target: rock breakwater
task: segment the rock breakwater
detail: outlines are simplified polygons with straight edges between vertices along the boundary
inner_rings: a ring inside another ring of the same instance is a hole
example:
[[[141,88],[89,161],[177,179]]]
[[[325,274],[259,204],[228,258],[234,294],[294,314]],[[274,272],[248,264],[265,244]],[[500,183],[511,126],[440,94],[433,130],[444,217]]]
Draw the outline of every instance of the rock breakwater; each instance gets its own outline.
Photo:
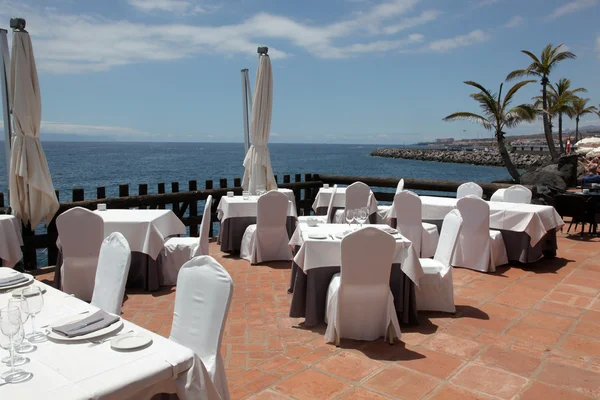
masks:
[[[383,148],[378,148],[370,154],[371,156],[393,158],[450,163],[456,163],[491,166],[505,166],[497,151],[471,150],[452,150],[430,149]],[[542,165],[548,159],[547,155],[519,153],[512,153],[510,157],[517,168],[526,169]]]

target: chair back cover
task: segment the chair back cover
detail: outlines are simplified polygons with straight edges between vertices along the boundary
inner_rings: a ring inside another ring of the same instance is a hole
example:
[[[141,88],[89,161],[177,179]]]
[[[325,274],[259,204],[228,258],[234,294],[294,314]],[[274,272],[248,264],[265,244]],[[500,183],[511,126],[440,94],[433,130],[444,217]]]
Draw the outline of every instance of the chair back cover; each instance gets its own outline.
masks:
[[[336,195],[337,189],[337,185],[336,183],[333,187],[332,192],[327,210],[326,223],[333,223],[334,212],[334,208],[333,206],[334,202],[334,198]]]
[[[477,184],[473,182],[467,182],[460,185],[457,190],[457,199],[459,199],[464,197],[468,195],[473,195],[477,197],[482,198],[483,194],[483,189]]]
[[[399,180],[396,190],[396,193],[398,193],[404,190],[404,180],[402,179]]]
[[[463,220],[463,223],[452,262],[453,265],[478,270],[484,272],[488,272],[491,254],[491,243],[489,226],[490,214],[489,204],[485,201],[473,195],[469,195],[457,201],[457,208],[460,212]]]
[[[289,198],[284,194],[277,191],[271,191],[259,197],[257,204],[257,231],[284,227],[285,229],[287,216]]]
[[[80,207],[75,207],[59,215],[56,220],[56,224],[60,241],[63,260],[62,269],[62,290],[69,294],[73,294],[81,300],[90,301],[93,293],[96,271],[100,249],[104,238],[104,223],[102,218],[90,210]]]
[[[369,202],[369,197],[371,193],[369,186],[361,182],[355,182],[347,187],[346,191],[345,204],[345,209],[358,209],[362,207],[367,207]]]
[[[113,232],[103,241],[100,250],[93,294],[91,304],[105,311],[116,315],[120,315],[131,259],[131,251],[128,243],[125,237],[119,232]]]
[[[520,185],[513,185],[505,190],[504,195],[504,202],[517,203],[530,204],[531,202],[532,194],[531,190],[524,186]]]
[[[200,228],[199,245],[194,252],[193,257],[203,255],[209,255],[209,233],[211,222],[212,196],[213,195],[209,195],[206,200],[201,223]]]
[[[489,200],[493,202],[504,202],[504,196],[506,189],[499,189],[494,192]]]
[[[393,205],[397,220],[397,229],[403,236],[410,240],[417,254],[421,254],[421,246],[423,231],[422,220],[421,222],[422,208],[421,199],[415,193],[408,191],[400,191],[394,196]]]
[[[185,263],[179,271],[173,319],[170,339],[193,350],[205,365],[222,399],[229,399],[229,395],[226,376],[222,357],[220,352],[222,337],[233,292],[233,282],[228,272],[213,258],[209,256],[198,256]]]
[[[460,233],[463,221],[461,214],[458,210],[454,209],[447,214],[444,219],[437,248],[434,257],[434,259],[440,262],[446,267],[445,271],[448,271],[451,267],[451,262],[456,245],[457,240]],[[446,273],[442,272],[442,277]]]
[[[363,340],[371,340],[381,336],[389,320],[390,275],[396,247],[395,239],[390,235],[375,227],[365,227],[354,232],[343,238],[341,244],[341,276],[337,302],[336,324],[341,336]]]

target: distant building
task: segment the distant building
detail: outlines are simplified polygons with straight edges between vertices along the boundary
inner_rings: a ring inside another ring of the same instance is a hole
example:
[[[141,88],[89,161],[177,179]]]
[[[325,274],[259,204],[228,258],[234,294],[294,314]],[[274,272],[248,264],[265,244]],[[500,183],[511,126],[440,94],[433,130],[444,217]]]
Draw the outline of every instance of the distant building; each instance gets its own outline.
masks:
[[[437,140],[436,138],[436,143],[439,144],[449,144],[454,142],[454,138],[438,138]]]

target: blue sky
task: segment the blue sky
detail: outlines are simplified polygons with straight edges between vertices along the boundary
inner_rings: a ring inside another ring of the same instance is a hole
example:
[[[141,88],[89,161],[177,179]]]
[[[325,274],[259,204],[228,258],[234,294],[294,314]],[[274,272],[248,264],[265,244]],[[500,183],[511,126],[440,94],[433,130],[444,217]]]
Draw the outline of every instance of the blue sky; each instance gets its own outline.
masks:
[[[240,68],[249,68],[252,84],[257,65],[256,46],[269,45],[274,76],[273,142],[381,143],[400,144],[445,137],[491,137],[491,133],[467,122],[442,123],[442,117],[456,111],[477,111],[477,106],[467,95],[473,91],[461,82],[472,79],[495,91],[510,71],[528,66],[528,58],[519,51],[526,48],[538,54],[547,43],[563,43],[579,57],[557,67],[550,80],[568,76],[575,86],[586,86],[593,104],[600,104],[600,0],[187,0],[115,0],[93,1],[59,0],[0,0],[0,26],[7,27],[10,16],[21,15],[27,19],[39,69],[43,106],[43,132],[71,139],[73,134],[117,140],[162,141],[242,141],[241,94]],[[537,83],[524,89],[517,101],[526,102],[540,90]],[[541,122],[516,128],[508,134],[540,132]],[[586,116],[581,125],[600,125],[598,117]]]

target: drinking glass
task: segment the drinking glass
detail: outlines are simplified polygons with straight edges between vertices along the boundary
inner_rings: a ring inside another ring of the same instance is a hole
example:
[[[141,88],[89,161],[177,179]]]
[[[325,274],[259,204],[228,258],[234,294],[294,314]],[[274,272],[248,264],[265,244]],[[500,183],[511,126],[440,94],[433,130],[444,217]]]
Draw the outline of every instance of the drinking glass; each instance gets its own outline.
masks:
[[[2,334],[1,328],[0,330],[0,347],[8,351],[9,355],[1,359],[0,361],[5,364],[10,365],[12,359],[13,366],[19,366],[25,364],[27,361],[27,359],[17,354],[13,354],[13,351],[10,336]],[[23,335],[23,332],[19,332],[19,334]]]
[[[28,311],[29,309],[27,299],[21,296],[21,297],[14,298],[9,299],[8,305],[9,307],[13,306],[19,308],[20,312],[21,321],[24,326],[29,317]],[[29,352],[34,350],[34,346],[30,343],[28,341],[24,340],[21,344],[15,347],[17,352]],[[24,334],[24,328],[23,331]]]
[[[363,224],[367,221],[368,215],[366,208],[365,209],[364,207],[357,210],[356,217],[357,222],[359,223],[361,228],[362,228]]]
[[[265,186],[263,185],[257,185],[256,191],[258,196],[260,196],[264,194],[265,190]]]
[[[6,342],[6,336],[8,339],[8,345],[10,353],[10,370],[1,375],[3,380],[8,383],[16,383],[27,379],[29,375],[31,375],[20,369],[15,369],[15,347],[21,343],[24,336],[23,325],[20,316],[21,316],[19,308],[14,306],[11,306],[0,309],[0,332],[5,338],[1,340],[3,349]]]
[[[248,200],[250,196],[250,192],[248,191],[243,191],[242,194],[242,196],[244,200]]]
[[[25,337],[31,342],[36,342],[45,340],[46,338],[45,333],[36,331],[35,322],[35,316],[42,310],[44,303],[43,294],[41,288],[37,286],[31,286],[24,289],[22,293],[21,297],[27,299],[27,314],[30,316],[32,324],[32,332]]]
[[[345,212],[345,218],[349,226],[349,229],[351,229],[351,224],[355,217],[355,210],[351,209],[347,209]]]

